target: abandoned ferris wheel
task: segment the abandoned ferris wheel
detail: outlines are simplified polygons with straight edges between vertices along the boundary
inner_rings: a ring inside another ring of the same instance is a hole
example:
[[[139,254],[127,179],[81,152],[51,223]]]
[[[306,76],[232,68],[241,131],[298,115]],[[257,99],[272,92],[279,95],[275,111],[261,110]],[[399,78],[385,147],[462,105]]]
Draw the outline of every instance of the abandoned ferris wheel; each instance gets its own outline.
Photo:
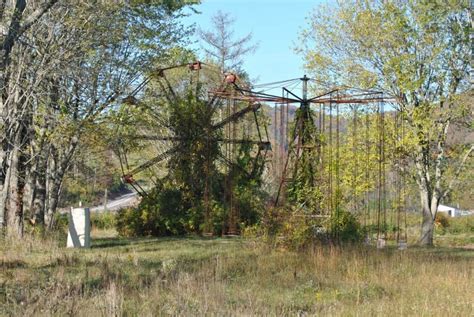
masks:
[[[135,135],[137,139],[158,142],[162,149],[155,157],[134,167],[129,167],[125,153],[119,152],[124,181],[129,184],[141,195],[147,195],[134,176],[177,155],[184,142],[203,140],[205,144],[216,141],[222,150],[217,157],[223,167],[229,170],[239,168],[235,161],[239,147],[245,144],[252,146],[254,165],[252,169],[241,171],[251,177],[257,170],[264,174],[265,183],[272,187],[274,207],[283,206],[290,199],[289,194],[293,188],[317,188],[322,197],[317,205],[312,207],[307,216],[326,218],[337,217],[341,209],[341,202],[345,196],[354,212],[360,214],[365,225],[372,225],[374,232],[367,232],[367,238],[375,233],[378,245],[383,246],[391,234],[401,247],[406,246],[406,217],[404,205],[404,178],[401,168],[404,158],[400,145],[404,134],[403,115],[393,104],[393,98],[387,98],[381,91],[365,90],[349,87],[330,87],[313,96],[309,96],[310,85],[322,84],[305,76],[288,80],[251,86],[241,80],[234,74],[221,74],[210,66],[200,62],[193,63],[157,69],[153,76],[163,97],[171,104],[178,102],[181,86],[174,86],[168,74],[178,69],[184,70],[189,79],[188,85],[205,85],[208,93],[202,97],[209,120],[201,133],[188,140],[172,129],[160,135]],[[232,204],[232,182],[228,180],[229,234],[237,234],[236,220],[238,212]],[[131,105],[144,106],[135,96],[151,81],[149,76],[123,101]],[[258,114],[266,104],[272,111],[272,125],[269,129]],[[204,200],[209,204],[210,176],[205,174]],[[297,198],[298,209],[308,209],[309,196]],[[394,127],[394,134],[387,137],[386,116],[391,117]],[[386,147],[390,142],[397,150],[388,164]],[[351,177],[341,180],[341,170],[351,165]],[[218,84],[210,85],[210,73],[224,78]],[[169,126],[158,113],[155,119],[164,127]],[[394,177],[393,186],[387,186],[387,177]],[[342,141],[342,132],[353,136]],[[352,152],[352,156],[341,156],[341,151]],[[396,229],[391,232],[388,225],[390,220]],[[281,91],[281,95],[272,93],[277,89]],[[356,152],[364,152],[363,156],[356,156]],[[391,108],[387,112],[387,103]],[[367,183],[373,183],[372,189]]]
[[[257,113],[262,105],[258,102],[239,102],[235,96],[241,94],[236,74],[227,74],[223,82],[212,79],[221,75],[212,67],[200,62],[169,67],[157,70],[153,77],[162,98],[173,107],[183,102],[185,106],[194,102],[189,99],[189,91],[196,97],[195,101],[202,106],[198,109],[200,120],[191,120],[192,126],[188,129],[198,132],[189,134],[183,131],[184,127],[169,124],[166,115],[140,101],[135,95],[150,82],[152,78],[147,78],[123,101],[130,105],[151,108],[154,119],[162,129],[159,134],[153,135],[149,133],[134,135],[134,139],[154,142],[160,149],[155,157],[133,167],[128,166],[128,159],[123,148],[118,151],[123,172],[123,180],[131,186],[142,196],[149,196],[142,186],[135,179],[135,175],[168,161],[167,168],[178,158],[185,155],[184,151],[190,151],[193,143],[202,144],[203,148],[202,157],[205,162],[202,178],[202,184],[194,184],[203,187],[202,193],[205,209],[205,218],[209,217],[210,207],[212,196],[212,167],[218,160],[218,166],[226,176],[225,187],[225,198],[229,207],[228,234],[237,234],[238,209],[234,203],[234,187],[232,175],[237,171],[251,178],[262,173],[270,150],[270,144],[266,127],[261,121]],[[236,163],[241,147],[248,148],[253,162],[246,169]],[[201,86],[205,86],[206,94],[200,94]],[[172,76],[178,79],[174,84]],[[218,96],[225,93],[226,97]]]

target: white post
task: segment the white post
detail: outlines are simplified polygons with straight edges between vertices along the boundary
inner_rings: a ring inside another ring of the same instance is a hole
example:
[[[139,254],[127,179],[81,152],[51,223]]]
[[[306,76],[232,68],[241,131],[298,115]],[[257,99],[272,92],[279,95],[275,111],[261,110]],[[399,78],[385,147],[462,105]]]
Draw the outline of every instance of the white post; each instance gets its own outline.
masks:
[[[81,247],[90,248],[90,212],[89,208],[75,208],[71,207],[70,213],[68,214],[69,226],[68,224],[69,230],[68,229],[67,248],[74,247]]]
[[[103,206],[104,204],[104,211],[107,211],[108,195],[108,191],[106,187],[105,189],[104,196],[104,201]]]

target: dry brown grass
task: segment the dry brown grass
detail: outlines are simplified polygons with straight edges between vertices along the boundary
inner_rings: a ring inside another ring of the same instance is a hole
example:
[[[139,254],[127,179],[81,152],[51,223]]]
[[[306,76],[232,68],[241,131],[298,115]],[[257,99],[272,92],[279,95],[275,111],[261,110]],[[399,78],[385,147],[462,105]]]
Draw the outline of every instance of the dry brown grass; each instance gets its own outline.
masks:
[[[53,240],[39,242],[31,238],[18,244],[5,240],[1,247],[0,296],[0,315],[44,315],[111,316],[134,315],[142,316],[165,315],[319,315],[365,316],[369,315],[392,316],[406,315],[419,316],[470,316],[474,315],[473,298],[474,251],[454,248],[435,248],[431,249],[413,248],[402,252],[391,248],[381,251],[364,247],[322,247],[298,253],[282,250],[272,250],[253,241],[238,239],[144,239],[126,240],[109,237],[111,233],[95,232],[103,237],[95,239],[92,250],[66,250]]]

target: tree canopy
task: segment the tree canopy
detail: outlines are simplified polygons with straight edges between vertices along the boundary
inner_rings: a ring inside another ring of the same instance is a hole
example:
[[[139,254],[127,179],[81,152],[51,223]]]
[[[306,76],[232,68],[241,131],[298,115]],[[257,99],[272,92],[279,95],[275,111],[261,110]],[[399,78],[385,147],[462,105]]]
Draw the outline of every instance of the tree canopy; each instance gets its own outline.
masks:
[[[300,34],[305,46],[298,51],[304,56],[307,68],[316,79],[336,85],[346,85],[351,87],[380,89],[394,99],[394,108],[402,112],[413,136],[410,142],[404,144],[412,158],[413,174],[419,188],[423,220],[420,242],[424,244],[432,244],[433,227],[438,205],[451,191],[462,168],[474,149],[473,144],[463,144],[456,148],[446,142],[449,131],[455,126],[462,126],[467,129],[472,129],[472,106],[462,98],[462,94],[468,94],[470,87],[469,77],[471,45],[469,36],[471,28],[469,5],[468,1],[451,1],[443,2],[415,0],[405,1],[374,1],[343,1],[336,6],[321,6],[310,15],[308,27]]]

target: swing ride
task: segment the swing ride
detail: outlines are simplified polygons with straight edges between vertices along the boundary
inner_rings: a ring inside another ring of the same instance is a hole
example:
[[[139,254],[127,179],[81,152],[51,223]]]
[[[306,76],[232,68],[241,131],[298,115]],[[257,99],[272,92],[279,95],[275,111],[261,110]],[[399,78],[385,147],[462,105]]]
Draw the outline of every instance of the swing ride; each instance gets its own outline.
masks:
[[[182,143],[202,139],[207,145],[215,141],[221,149],[218,159],[230,175],[232,170],[239,168],[236,162],[240,146],[247,144],[253,147],[254,168],[249,171],[241,171],[251,177],[256,171],[263,173],[266,183],[274,185],[273,205],[279,209],[289,203],[296,204],[299,209],[308,210],[307,216],[325,218],[337,217],[343,208],[361,216],[364,228],[369,228],[366,234],[367,243],[374,237],[378,248],[383,248],[388,239],[395,239],[400,249],[405,249],[407,240],[404,177],[402,170],[404,158],[401,142],[405,134],[403,113],[397,110],[393,98],[387,97],[380,91],[365,90],[348,87],[333,87],[309,97],[310,84],[322,84],[306,77],[252,86],[246,84],[233,74],[225,74],[223,81],[217,85],[207,85],[207,94],[202,97],[209,115],[209,125],[194,140],[187,140],[170,130],[167,135],[139,135],[139,139],[167,143],[167,147],[155,157],[131,169],[127,169],[122,163],[123,180],[144,196],[148,195],[133,176],[178,154]],[[167,101],[171,104],[178,102],[179,94],[167,77],[167,72],[179,68],[186,68],[189,72],[189,82],[197,86],[207,84],[206,79],[201,78],[205,64],[200,62],[169,67],[158,70],[154,78]],[[232,177],[226,181],[229,214],[227,234],[238,234],[238,211],[233,204],[233,192]],[[293,198],[291,192],[300,189],[315,189],[321,194],[318,203],[309,209],[311,196]],[[272,127],[273,139],[269,134],[266,125],[258,114],[264,104],[273,109]],[[131,105],[139,105],[136,95],[150,82],[151,78],[147,78],[124,100]],[[209,177],[206,173],[204,195],[207,217],[209,212],[210,189]],[[158,122],[163,126],[167,126],[160,114],[156,113]],[[387,145],[393,148],[389,160],[387,156]],[[120,152],[121,162],[126,161],[126,153]],[[281,90],[281,95],[273,94],[276,89]],[[295,90],[300,88],[301,96]],[[209,66],[211,72],[218,73]],[[391,182],[388,187],[387,176]]]

